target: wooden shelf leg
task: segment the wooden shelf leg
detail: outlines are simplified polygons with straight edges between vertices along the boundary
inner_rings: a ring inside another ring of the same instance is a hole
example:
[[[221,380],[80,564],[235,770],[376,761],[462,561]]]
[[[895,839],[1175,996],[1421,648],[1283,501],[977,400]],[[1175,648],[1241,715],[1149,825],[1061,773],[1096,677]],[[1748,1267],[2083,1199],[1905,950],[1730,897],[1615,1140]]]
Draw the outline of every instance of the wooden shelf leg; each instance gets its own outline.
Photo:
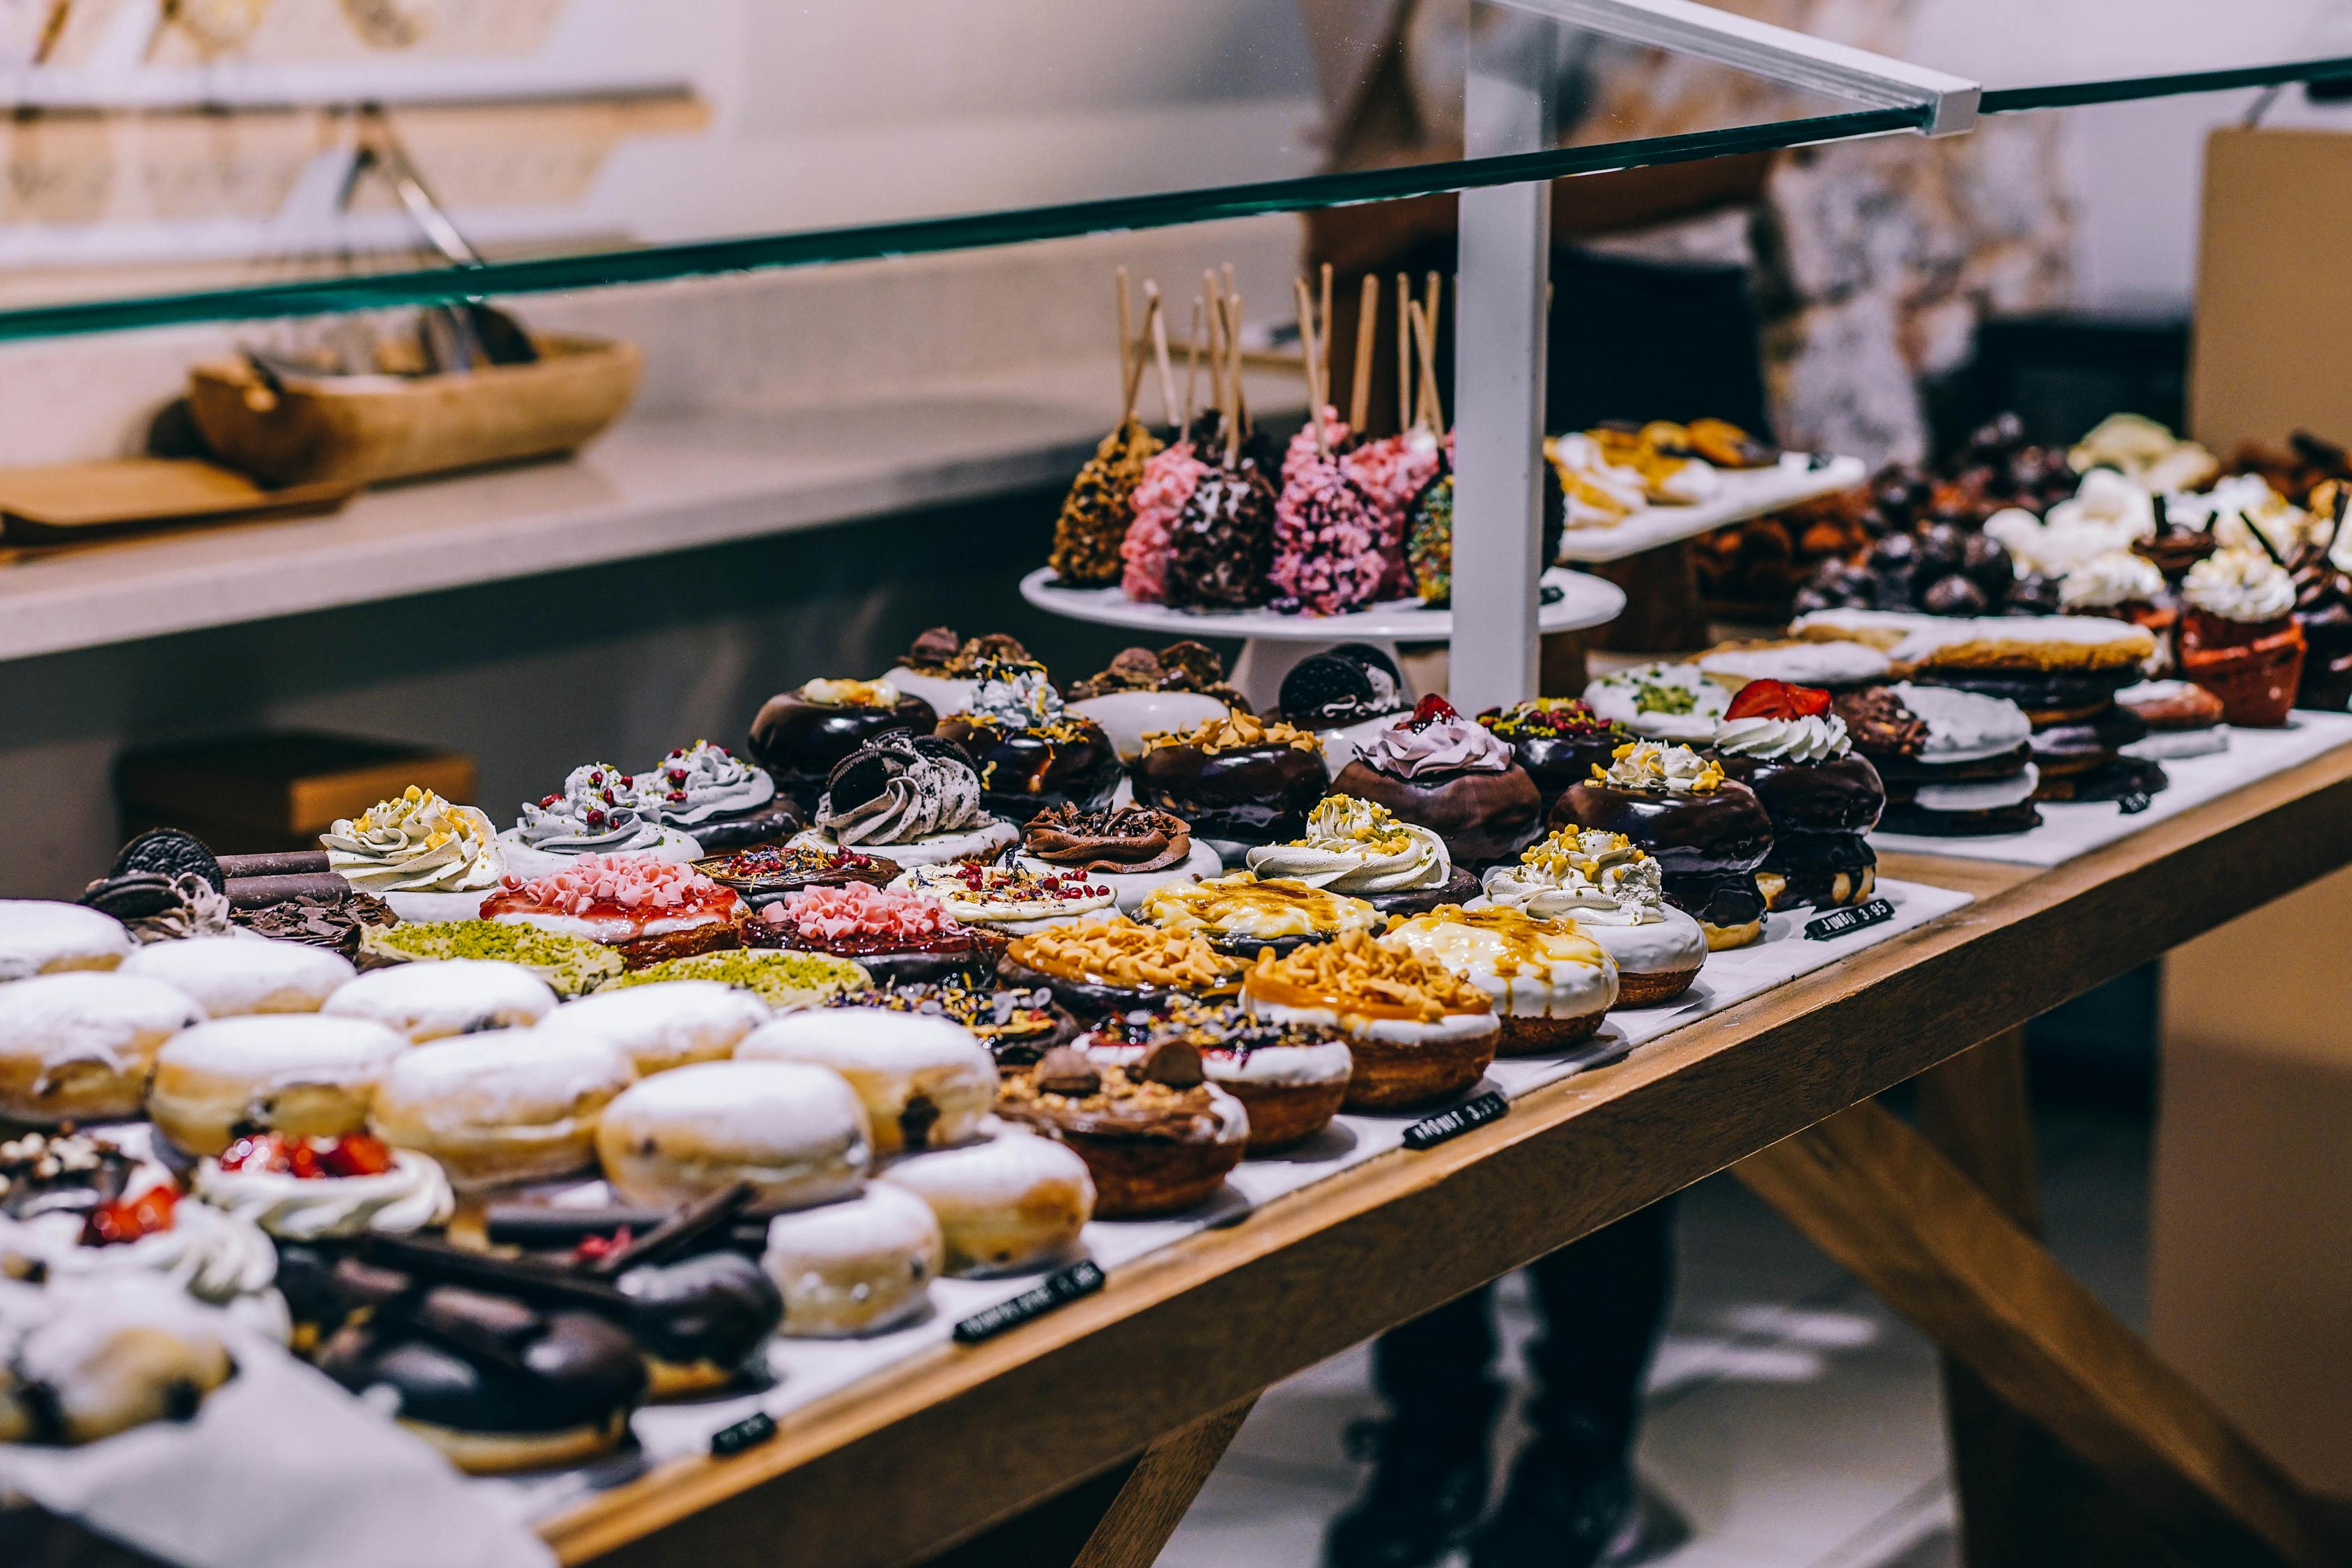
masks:
[[[1865,1101],[1741,1162],[1734,1169],[1749,1187],[1975,1374],[1994,1397],[2047,1431],[2126,1498],[2173,1549],[2192,1563],[2339,1565],[2348,1561],[2323,1510],[2076,1281],[1929,1141],[1874,1101]]]

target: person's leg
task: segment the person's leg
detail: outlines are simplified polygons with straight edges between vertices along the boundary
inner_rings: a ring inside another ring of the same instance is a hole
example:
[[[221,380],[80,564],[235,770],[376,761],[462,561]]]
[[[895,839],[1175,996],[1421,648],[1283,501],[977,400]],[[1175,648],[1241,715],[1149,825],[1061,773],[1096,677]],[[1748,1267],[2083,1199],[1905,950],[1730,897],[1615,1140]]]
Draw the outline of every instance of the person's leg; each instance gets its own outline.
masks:
[[[1673,1199],[1669,1198],[1548,1256],[1528,1268],[1543,1328],[1528,1354],[1536,1386],[1528,1412],[1536,1435],[1516,1463],[1504,1501],[1478,1535],[1472,1556],[1476,1568],[1584,1568],[1600,1562],[1636,1522],[1633,1460],[1644,1382],[1670,1307],[1674,1270]]]
[[[1383,1335],[1372,1346],[1373,1381],[1388,1412],[1349,1430],[1349,1449],[1374,1465],[1362,1496],[1333,1521],[1325,1538],[1326,1561],[1335,1568],[1418,1568],[1436,1561],[1468,1530],[1482,1511],[1489,1482],[1488,1438],[1503,1392],[1491,1369],[1496,1347],[1491,1286],[1480,1288]]]

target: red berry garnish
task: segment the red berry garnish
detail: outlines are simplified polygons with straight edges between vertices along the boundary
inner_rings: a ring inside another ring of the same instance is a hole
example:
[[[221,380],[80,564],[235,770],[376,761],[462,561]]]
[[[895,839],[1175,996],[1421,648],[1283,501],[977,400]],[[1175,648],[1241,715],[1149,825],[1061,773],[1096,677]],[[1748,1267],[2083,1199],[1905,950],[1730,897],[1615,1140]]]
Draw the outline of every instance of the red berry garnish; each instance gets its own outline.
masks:
[[[147,1190],[135,1198],[118,1198],[91,1209],[85,1222],[83,1240],[86,1245],[114,1245],[130,1243],[173,1228],[176,1196],[171,1187],[158,1186]]]
[[[592,785],[601,785],[604,780],[604,775],[602,771],[594,771],[590,773],[587,782]]]
[[[582,1264],[596,1263],[630,1245],[632,1238],[630,1229],[624,1227],[610,1237],[593,1235],[582,1237],[575,1248],[575,1260]]]
[[[1759,717],[1780,720],[1794,720],[1816,716],[1830,710],[1832,695],[1824,689],[1805,687],[1771,679],[1760,679],[1749,681],[1731,700],[1724,716],[1728,720]]]
[[[682,769],[670,769],[667,774],[670,783],[674,785],[683,785],[688,776],[687,771]]]
[[[681,789],[674,789],[668,793],[667,799],[675,804],[684,804],[688,798],[686,792]]]
[[[585,815],[585,823],[592,827],[602,826],[605,820],[605,814],[600,810],[592,808]]]
[[[219,1168],[226,1172],[271,1172],[284,1170],[283,1139],[278,1134],[265,1133],[237,1138],[218,1158]]]
[[[351,1134],[323,1141],[318,1153],[318,1163],[326,1173],[338,1177],[361,1177],[384,1174],[394,1169],[393,1152],[389,1146],[376,1138],[362,1134]]]
[[[557,806],[561,802],[562,798],[560,794],[551,793],[541,798],[539,804],[543,808],[551,808]]]
[[[1444,696],[1431,692],[1421,699],[1411,716],[1402,726],[1419,730],[1436,722],[1458,718],[1457,712]]]

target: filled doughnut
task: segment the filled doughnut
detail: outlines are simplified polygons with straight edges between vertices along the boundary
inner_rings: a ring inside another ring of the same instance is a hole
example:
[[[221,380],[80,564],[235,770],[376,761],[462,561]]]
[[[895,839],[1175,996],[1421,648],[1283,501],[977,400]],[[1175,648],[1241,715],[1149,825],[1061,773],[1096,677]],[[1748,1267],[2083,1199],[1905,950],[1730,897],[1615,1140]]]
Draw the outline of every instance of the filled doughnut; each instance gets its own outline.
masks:
[[[209,1394],[232,1378],[236,1368],[218,1325],[170,1284],[111,1279],[102,1283],[61,1283],[41,1289],[0,1284],[0,1442],[90,1443],[160,1420],[188,1420]]]
[[[971,1137],[994,1100],[998,1077],[992,1058],[971,1031],[943,1016],[884,1010],[827,1008],[784,1015],[757,1028],[736,1047],[738,1060],[806,1063],[832,1069],[846,1079],[865,1107],[877,1155],[945,1147]]]
[[[538,1026],[542,1033],[584,1033],[608,1040],[626,1052],[640,1075],[646,1076],[697,1062],[727,1058],[745,1036],[773,1016],[757,994],[709,980],[679,980],[608,991],[562,1005],[543,1018]]]
[[[1497,1054],[1524,1054],[1563,1047],[1588,1039],[1596,1032],[1619,993],[1617,968],[1605,950],[1571,922],[1536,920],[1517,910],[1493,907],[1474,910],[1451,906],[1400,922],[1383,939],[1453,973],[1488,994],[1500,1023]]]
[[[58,973],[0,986],[0,1117],[40,1126],[136,1116],[156,1054],[168,1039],[204,1018],[201,1007],[184,993],[158,980],[100,973]]]
[[[504,1030],[403,1053],[376,1087],[371,1131],[396,1148],[413,1150],[438,1161],[458,1192],[551,1179],[593,1167],[598,1116],[636,1077],[625,1054],[602,1038],[540,1036],[535,1030]]]
[[[363,1130],[377,1085],[395,1059],[411,1050],[404,1037],[382,1025],[361,1019],[310,1016],[258,1016],[204,1022],[173,1037],[157,1055],[146,1110],[159,1131],[177,1147],[194,1154],[217,1155],[246,1131],[330,1137]]]
[[[1160,1042],[1132,1066],[1097,1064],[1075,1047],[1057,1047],[1031,1068],[1003,1079],[1000,1114],[1066,1145],[1084,1160],[1095,1183],[1097,1215],[1103,1218],[1143,1217],[1182,1212],[1209,1200],[1243,1157],[1249,1134],[1248,1113],[1233,1095],[1207,1081],[1200,1052],[1181,1041]]]
[[[871,1161],[866,1110],[842,1075],[823,1068],[779,1061],[739,1059],[683,1067],[637,1082],[606,1108],[595,1134],[595,1147],[606,1178],[625,1203],[667,1208],[741,1182],[752,1184],[756,1207],[792,1208],[827,1202],[857,1191]]]
[[[0,900],[0,983],[75,970],[112,970],[132,952],[135,943],[125,926],[110,915],[77,904],[48,900]]]
[[[1053,1140],[1009,1131],[986,1141],[897,1160],[880,1173],[876,1181],[912,1192],[930,1207],[944,1239],[947,1271],[960,1276],[1023,1271],[1054,1263],[1070,1254],[1095,1209],[1096,1192],[1084,1159]]]
[[[791,1337],[844,1337],[890,1328],[921,1312],[929,1304],[928,1286],[944,1268],[945,1250],[940,1226],[925,1199],[904,1188],[877,1183],[859,1196],[776,1217],[770,1225],[762,1265],[785,1299],[782,1333]]]
[[[340,989],[320,1010],[329,1015],[366,1019],[391,1026],[418,1045],[455,1036],[532,1026],[557,1007],[556,994],[545,982],[519,964],[495,961],[461,959],[405,964],[370,972]]]
[[[120,972],[163,981],[194,998],[212,1019],[262,1014],[318,1012],[332,994],[357,974],[352,963],[337,952],[298,943],[235,937],[215,937],[150,943],[124,960]]]

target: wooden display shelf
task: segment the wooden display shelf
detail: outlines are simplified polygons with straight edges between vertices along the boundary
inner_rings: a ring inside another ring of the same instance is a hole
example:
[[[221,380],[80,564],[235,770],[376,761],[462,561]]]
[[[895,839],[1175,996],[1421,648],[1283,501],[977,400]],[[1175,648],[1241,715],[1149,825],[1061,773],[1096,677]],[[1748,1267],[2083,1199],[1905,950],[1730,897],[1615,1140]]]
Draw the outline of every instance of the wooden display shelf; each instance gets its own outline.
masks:
[[[1969,890],[1977,901],[1923,927],[1517,1100],[1504,1119],[1431,1151],[1384,1155],[1118,1271],[1101,1292],[979,1347],[941,1349],[784,1417],[777,1437],[734,1458],[678,1460],[569,1510],[543,1531],[566,1563],[747,1564],[792,1559],[845,1568],[915,1563],[1014,1518],[1079,1510],[1063,1563],[1149,1563],[1255,1394],[1275,1382],[1717,1171],[1738,1164],[1743,1177],[1932,1334],[1981,1382],[1973,1390],[2055,1436],[2186,1560],[2314,1563],[2345,1560],[2319,1510],[2050,1262],[2031,1238],[2031,1162],[2001,1158],[2001,1140],[2027,1147],[2018,1074],[1999,1068],[1943,1076],[1928,1141],[1869,1103],[1874,1096],[1977,1047],[2202,932],[2352,860],[2352,748],[2267,778],[2053,870],[1915,856],[1887,858],[1887,875]],[[1971,1539],[1991,1539],[1998,1521],[1971,1518]]]

